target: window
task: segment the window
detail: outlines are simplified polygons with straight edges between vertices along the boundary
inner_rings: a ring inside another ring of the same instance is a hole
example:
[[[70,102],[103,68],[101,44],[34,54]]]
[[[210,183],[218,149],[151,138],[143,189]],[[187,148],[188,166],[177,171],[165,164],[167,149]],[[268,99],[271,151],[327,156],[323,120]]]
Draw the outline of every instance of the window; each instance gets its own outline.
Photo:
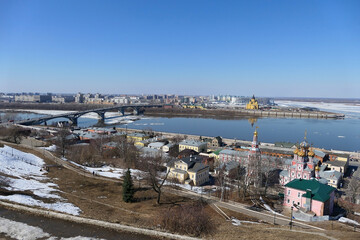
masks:
[[[290,203],[290,199],[287,199],[287,203]]]
[[[298,197],[300,197],[300,192],[298,192]]]
[[[289,189],[288,191],[288,195],[290,195],[291,191]]]
[[[300,202],[297,202],[297,205],[300,206]]]

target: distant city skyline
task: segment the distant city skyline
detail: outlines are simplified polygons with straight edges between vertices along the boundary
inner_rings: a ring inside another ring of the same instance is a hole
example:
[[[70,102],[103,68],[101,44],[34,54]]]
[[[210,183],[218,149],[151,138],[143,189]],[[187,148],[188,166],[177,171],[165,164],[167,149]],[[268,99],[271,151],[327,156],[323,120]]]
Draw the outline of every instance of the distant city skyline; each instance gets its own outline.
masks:
[[[127,94],[225,95],[280,97],[360,98],[360,1],[353,0],[345,1],[322,0],[316,1],[143,1],[9,1],[0,1],[0,92],[29,92]]]

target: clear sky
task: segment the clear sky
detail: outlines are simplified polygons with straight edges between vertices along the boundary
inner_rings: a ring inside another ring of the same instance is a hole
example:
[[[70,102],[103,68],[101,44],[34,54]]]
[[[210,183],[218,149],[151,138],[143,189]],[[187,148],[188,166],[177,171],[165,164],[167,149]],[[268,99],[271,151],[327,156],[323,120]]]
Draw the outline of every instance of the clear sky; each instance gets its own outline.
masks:
[[[341,0],[337,1],[327,0],[242,1],[210,0],[167,0],[161,1],[141,0],[57,1],[53,0],[33,1],[0,0],[0,92],[40,92],[73,93],[77,92],[126,93],[220,94],[270,96],[317,97],[360,97],[360,1]]]

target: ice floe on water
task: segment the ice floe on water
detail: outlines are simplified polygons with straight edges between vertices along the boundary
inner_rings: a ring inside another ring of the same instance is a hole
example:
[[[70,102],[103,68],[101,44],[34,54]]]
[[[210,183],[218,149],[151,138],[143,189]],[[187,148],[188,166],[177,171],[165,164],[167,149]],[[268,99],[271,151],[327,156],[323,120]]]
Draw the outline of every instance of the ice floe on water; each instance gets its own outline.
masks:
[[[12,191],[19,191],[15,194],[6,196],[0,196],[0,199],[11,201],[26,205],[35,206],[58,211],[75,215],[79,215],[81,211],[79,208],[70,203],[67,203],[65,199],[58,195],[59,191],[58,187],[55,183],[51,182],[51,179],[45,176],[44,161],[40,158],[32,154],[26,153],[5,145],[3,148],[0,148],[0,174],[5,176],[9,186],[3,187],[5,189]],[[26,191],[32,194],[18,194],[22,191]],[[39,199],[41,199],[47,200],[45,201]]]
[[[307,107],[311,107],[319,109],[319,110],[345,114],[345,117],[352,118],[360,118],[360,105],[355,104],[337,103],[315,102],[290,101],[281,100],[277,100],[274,102],[280,106],[287,107],[300,107],[298,108]]]

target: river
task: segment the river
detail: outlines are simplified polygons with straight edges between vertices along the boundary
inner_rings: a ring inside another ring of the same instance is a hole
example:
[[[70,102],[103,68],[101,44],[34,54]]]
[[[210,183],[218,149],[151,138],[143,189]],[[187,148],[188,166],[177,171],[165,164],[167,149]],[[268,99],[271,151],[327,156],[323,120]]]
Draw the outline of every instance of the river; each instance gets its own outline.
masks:
[[[356,105],[330,103],[315,103],[301,102],[279,101],[278,105],[304,107],[302,106],[317,107],[323,110],[341,113],[347,116],[343,119],[279,118],[261,118],[253,119],[253,123],[248,119],[223,120],[204,118],[193,118],[177,117],[173,118],[159,117],[142,117],[140,120],[132,122],[126,124],[128,128],[139,129],[150,129],[157,131],[208,136],[219,136],[226,138],[251,141],[255,126],[259,126],[259,140],[262,142],[272,143],[277,142],[291,142],[295,143],[303,140],[305,131],[307,131],[307,140],[316,147],[322,148],[349,151],[360,151],[360,106]],[[97,123],[96,119],[84,116],[78,119],[78,125],[81,127],[88,127]],[[21,113],[20,117],[25,118],[40,117],[33,113],[27,114]],[[106,126],[111,127],[117,126],[125,128],[125,124],[112,124]]]

